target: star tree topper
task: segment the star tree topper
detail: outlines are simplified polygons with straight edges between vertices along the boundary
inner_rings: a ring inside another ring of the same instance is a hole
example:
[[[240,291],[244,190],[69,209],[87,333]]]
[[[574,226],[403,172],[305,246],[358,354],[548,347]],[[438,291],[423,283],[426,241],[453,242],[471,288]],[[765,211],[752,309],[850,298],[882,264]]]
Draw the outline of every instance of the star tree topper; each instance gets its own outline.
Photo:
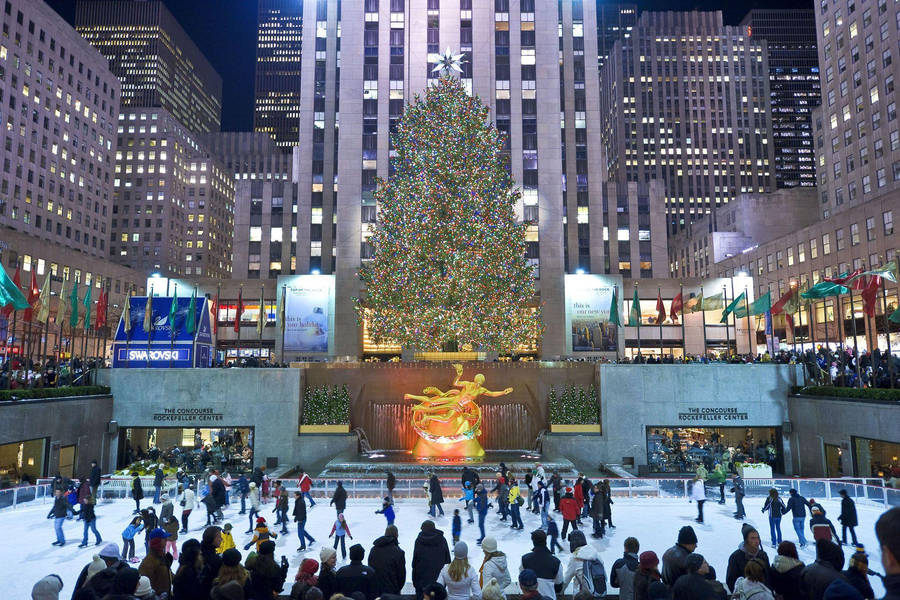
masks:
[[[463,54],[454,54],[449,46],[448,46],[444,52],[438,55],[436,66],[433,68],[433,72],[440,73],[444,75],[448,75],[453,72],[462,73],[461,63],[462,63]]]

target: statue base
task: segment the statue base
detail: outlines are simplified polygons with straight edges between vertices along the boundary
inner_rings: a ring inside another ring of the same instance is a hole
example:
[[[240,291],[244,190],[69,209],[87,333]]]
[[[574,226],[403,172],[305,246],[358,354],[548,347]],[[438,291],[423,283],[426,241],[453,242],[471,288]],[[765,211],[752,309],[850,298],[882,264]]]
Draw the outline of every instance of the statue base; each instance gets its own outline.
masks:
[[[479,441],[475,438],[449,444],[442,444],[431,442],[420,437],[412,449],[412,455],[419,458],[479,458],[484,457],[485,452]]]

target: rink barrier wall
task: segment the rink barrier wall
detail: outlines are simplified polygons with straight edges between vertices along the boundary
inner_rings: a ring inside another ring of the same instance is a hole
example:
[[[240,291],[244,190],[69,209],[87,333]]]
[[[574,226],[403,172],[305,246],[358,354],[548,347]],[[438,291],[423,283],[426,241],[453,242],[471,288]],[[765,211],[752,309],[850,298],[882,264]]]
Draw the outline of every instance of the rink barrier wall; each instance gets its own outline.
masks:
[[[765,498],[771,488],[777,489],[782,496],[786,496],[791,488],[796,489],[803,497],[829,500],[838,498],[840,490],[847,490],[848,496],[867,505],[890,507],[900,506],[900,489],[888,488],[880,478],[806,479],[793,478],[774,478],[770,479],[744,479],[746,498]],[[641,498],[686,499],[690,497],[691,478],[630,478],[626,479],[608,479],[614,498]],[[313,498],[329,500],[340,480],[350,499],[373,499],[386,497],[388,493],[384,479],[315,479],[311,491]],[[26,505],[45,504],[52,502],[53,496],[49,479],[41,479],[34,485],[0,490],[0,510]],[[103,478],[98,495],[101,502],[130,498],[131,478]],[[392,497],[399,499],[426,499],[425,478],[397,478]],[[460,488],[459,479],[440,478],[442,489],[446,502],[454,501]],[[141,477],[145,501],[152,499],[154,494],[153,477]],[[167,478],[162,490],[174,499],[178,484],[174,478]],[[299,479],[280,479],[290,494],[299,489]],[[707,500],[717,500],[719,493],[718,486],[706,485]],[[195,492],[198,500],[207,494],[206,486],[197,481]],[[726,500],[733,500],[730,481],[725,484]],[[492,480],[482,480],[485,484],[492,487]]]

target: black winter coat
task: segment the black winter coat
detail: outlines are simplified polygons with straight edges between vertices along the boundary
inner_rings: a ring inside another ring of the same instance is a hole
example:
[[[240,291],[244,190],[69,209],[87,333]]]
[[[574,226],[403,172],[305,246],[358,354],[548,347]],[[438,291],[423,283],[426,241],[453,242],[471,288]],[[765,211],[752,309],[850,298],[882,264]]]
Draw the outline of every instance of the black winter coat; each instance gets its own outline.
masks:
[[[132,498],[136,500],[140,500],[144,498],[144,494],[140,478],[134,477],[132,485]]]
[[[217,477],[210,486],[210,494],[215,501],[217,508],[225,505],[226,501],[226,488],[221,478]]]
[[[433,504],[440,504],[444,502],[440,482],[436,475],[432,475],[432,476],[429,482],[429,486],[431,502]]]
[[[101,472],[100,467],[96,465],[92,467],[90,475],[89,482],[92,488],[95,488],[99,486],[101,482]]]
[[[92,589],[97,597],[101,597],[111,591],[113,582],[117,573],[122,570],[130,568],[128,564],[120,560],[111,566],[96,574],[92,577],[90,581],[87,581],[87,573],[90,563],[83,568],[75,584],[72,597],[74,598],[82,588],[87,588]],[[102,572],[104,576],[98,579]]]
[[[54,498],[54,502],[53,506],[48,514],[48,518],[64,518],[67,516],[70,506],[65,496]]]
[[[332,497],[330,504],[334,506],[336,510],[341,511],[345,510],[346,506],[347,494],[346,489],[340,484],[336,489]]]
[[[718,582],[708,580],[696,572],[684,575],[678,579],[673,587],[673,600],[726,600],[727,594]]]
[[[328,567],[322,566],[318,578],[317,586],[323,593],[323,598],[330,598],[337,590],[335,581],[336,575],[335,571]]]
[[[156,468],[154,475],[154,486],[161,487],[164,481],[164,471],[160,468]]]
[[[867,575],[864,574],[858,569],[851,567],[843,572],[844,577],[862,596],[866,600],[874,598],[874,592],[868,579]]]
[[[293,511],[294,522],[305,522],[307,519],[307,508],[305,503],[305,499],[301,496],[301,497],[295,499]]]
[[[841,574],[832,564],[825,560],[818,558],[815,562],[805,567],[801,574],[801,590],[803,594],[803,598],[807,600],[823,600],[825,590],[834,580],[840,578]]]
[[[406,573],[405,552],[399,547],[398,540],[392,536],[382,536],[375,540],[372,548],[369,552],[368,565],[374,569],[377,585],[377,593],[382,594],[400,594],[406,579]]]
[[[204,562],[204,566],[199,576],[201,587],[203,594],[199,598],[207,598],[211,590],[213,581],[218,575],[220,569],[223,563],[221,556],[211,544],[207,546],[201,542],[201,553]]]
[[[852,527],[858,526],[858,520],[857,513],[854,501],[848,497],[844,497],[841,502],[841,512],[838,520],[843,526]]]
[[[412,560],[412,582],[418,594],[428,585],[436,582],[443,566],[451,562],[449,547],[443,532],[436,529],[420,532],[415,542]]]
[[[270,600],[283,589],[287,574],[287,570],[276,563],[272,555],[259,555],[253,568],[250,572],[250,581],[246,591],[246,600]]]
[[[804,563],[797,561],[799,563],[788,569],[782,568],[778,568],[779,562],[785,560],[785,557],[776,557],[773,561],[774,564],[769,569],[767,574],[770,587],[774,593],[780,594],[786,599],[795,598],[799,599],[803,597],[801,590],[801,575],[805,567]]]
[[[83,521],[90,522],[96,520],[95,509],[95,505],[92,503],[86,503],[81,505],[81,510],[75,515],[80,515]]]
[[[683,546],[676,544],[665,552],[662,559],[662,572],[661,570],[662,581],[671,589],[679,578],[683,575],[687,574],[686,559],[692,553]]]
[[[351,561],[351,563],[338,570],[336,576],[336,581],[337,591],[348,597],[355,592],[360,592],[364,594],[368,600],[375,600],[378,594],[376,575],[375,569],[356,561]]]
[[[257,485],[257,489],[261,490],[264,477],[262,470],[258,467],[253,470],[253,471],[249,480]]]
[[[392,472],[388,472],[386,480],[386,484],[387,490],[391,493],[395,487],[396,483],[396,477]]]
[[[204,587],[200,579],[200,572],[192,566],[188,566],[178,571],[173,578],[173,600],[193,600],[197,598],[203,598]]]
[[[634,577],[634,600],[648,600],[648,589],[650,584],[656,581],[660,581],[658,571],[644,571],[639,568]]]
[[[744,576],[744,571],[747,564],[754,558],[762,560],[767,568],[770,564],[768,556],[761,547],[756,555],[752,556],[746,551],[743,543],[729,557],[726,575],[726,583],[729,589],[734,589],[735,583],[739,578]]]
[[[802,496],[798,493],[795,493],[790,495],[786,505],[786,510],[790,510],[792,514],[792,518],[798,518],[806,516],[807,499]]]
[[[887,593],[883,600],[900,600],[900,574],[896,574],[892,575],[887,575],[884,580],[884,586]]]

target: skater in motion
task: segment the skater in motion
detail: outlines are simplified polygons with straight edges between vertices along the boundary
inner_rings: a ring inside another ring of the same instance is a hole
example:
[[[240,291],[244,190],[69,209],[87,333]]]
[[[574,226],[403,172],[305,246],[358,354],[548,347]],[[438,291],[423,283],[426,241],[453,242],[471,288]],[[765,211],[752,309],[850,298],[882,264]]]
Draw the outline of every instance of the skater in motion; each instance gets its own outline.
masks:
[[[743,499],[745,495],[745,487],[743,479],[740,475],[734,475],[732,482],[731,492],[733,492],[735,497],[736,511],[733,516],[738,520],[743,519],[747,516],[743,505]]]
[[[782,515],[786,512],[786,508],[783,502],[780,498],[778,492],[775,488],[771,488],[768,495],[761,512],[768,512],[772,547],[775,548],[782,542],[781,525],[781,521]]]
[[[135,549],[134,538],[139,532],[143,530],[142,517],[136,515],[122,533],[123,544],[122,557],[125,560],[136,562],[135,557]]]
[[[69,504],[63,493],[63,489],[57,489],[55,492],[54,504],[47,516],[48,519],[54,519],[54,528],[57,540],[51,545],[58,546],[65,546],[65,539],[62,527],[69,511]],[[87,524],[85,527],[85,537],[87,534]]]
[[[841,512],[838,519],[842,526],[841,545],[847,545],[847,531],[850,530],[853,546],[859,546],[855,531],[855,528],[858,524],[858,518],[855,503],[849,496],[845,488],[839,491],[841,498]]]
[[[704,481],[699,476],[695,476],[691,490],[691,500],[697,502],[698,517],[695,519],[697,523],[701,524],[704,522],[703,507],[706,500]]]
[[[334,537],[334,542],[333,547],[336,552],[339,543],[343,561],[347,556],[345,541],[345,536],[350,538],[352,540],[353,538],[343,513],[339,513],[334,523],[329,538]]]

